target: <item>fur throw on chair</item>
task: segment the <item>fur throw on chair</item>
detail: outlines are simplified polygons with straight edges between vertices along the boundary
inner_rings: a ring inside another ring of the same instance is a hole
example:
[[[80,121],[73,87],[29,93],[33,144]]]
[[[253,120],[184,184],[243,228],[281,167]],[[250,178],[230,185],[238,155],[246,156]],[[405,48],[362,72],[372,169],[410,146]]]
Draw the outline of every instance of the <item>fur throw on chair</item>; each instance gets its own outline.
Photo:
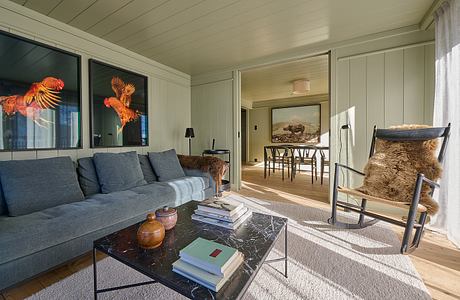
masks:
[[[364,170],[365,178],[362,186],[356,189],[365,194],[375,196],[389,200],[403,202],[412,202],[413,195],[415,188],[416,178],[418,173],[422,173],[429,179],[435,181],[441,177],[441,166],[436,157],[436,152],[438,145],[438,139],[422,141],[390,141],[377,138],[375,146],[375,153],[369,160]],[[431,189],[427,184],[423,184],[420,201],[419,203],[425,206],[429,214],[435,214],[438,210],[438,204],[434,201],[430,195]],[[391,129],[406,130],[410,129],[429,128],[429,126],[421,125],[402,125],[389,128]]]
[[[221,159],[216,157],[208,156],[192,156],[178,155],[180,163],[183,168],[192,169],[198,169],[204,172],[208,172],[216,183],[216,192],[218,192],[223,178],[227,171],[228,167],[227,163]]]

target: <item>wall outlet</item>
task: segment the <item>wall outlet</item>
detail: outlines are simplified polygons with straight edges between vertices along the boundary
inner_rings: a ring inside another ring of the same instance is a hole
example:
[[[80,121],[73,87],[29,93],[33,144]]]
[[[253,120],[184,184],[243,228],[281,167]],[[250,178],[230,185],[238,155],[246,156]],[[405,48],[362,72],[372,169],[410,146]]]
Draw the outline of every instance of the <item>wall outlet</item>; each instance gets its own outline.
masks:
[[[258,130],[256,129],[258,128],[256,124],[254,127],[254,130]]]
[[[259,159],[255,158],[254,161],[257,162],[258,160]]]

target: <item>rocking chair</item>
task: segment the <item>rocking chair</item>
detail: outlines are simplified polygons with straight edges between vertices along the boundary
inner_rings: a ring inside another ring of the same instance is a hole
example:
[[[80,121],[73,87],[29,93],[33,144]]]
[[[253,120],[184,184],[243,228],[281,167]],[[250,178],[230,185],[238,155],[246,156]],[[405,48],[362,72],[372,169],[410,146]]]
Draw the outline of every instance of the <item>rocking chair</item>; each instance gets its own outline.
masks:
[[[427,208],[419,203],[423,184],[427,184],[431,189],[430,195],[432,196],[435,189],[440,187],[439,184],[427,178],[421,173],[417,174],[414,193],[413,191],[412,202],[397,202],[365,194],[355,189],[339,186],[339,180],[340,168],[365,177],[365,174],[348,166],[337,163],[335,163],[335,171],[333,185],[332,216],[328,219],[328,223],[340,228],[353,229],[357,229],[364,228],[373,224],[380,220],[394,224],[405,228],[400,251],[403,254],[410,253],[418,247],[422,236],[427,216]],[[389,141],[421,141],[442,138],[442,144],[437,158],[440,163],[443,162],[446,150],[450,132],[450,124],[446,127],[426,128],[403,130],[380,129],[374,128],[369,157],[374,155],[376,139],[381,139]],[[397,207],[408,209],[407,220],[401,220],[374,212],[366,210],[367,200],[374,201]],[[337,221],[337,206],[346,210],[358,213],[359,217],[358,222],[351,224]],[[358,205],[338,200],[338,193],[343,193],[361,199],[361,204]],[[415,234],[410,246],[408,245],[413,232],[415,228]],[[374,218],[365,222],[364,216]],[[420,214],[417,222],[417,213]]]

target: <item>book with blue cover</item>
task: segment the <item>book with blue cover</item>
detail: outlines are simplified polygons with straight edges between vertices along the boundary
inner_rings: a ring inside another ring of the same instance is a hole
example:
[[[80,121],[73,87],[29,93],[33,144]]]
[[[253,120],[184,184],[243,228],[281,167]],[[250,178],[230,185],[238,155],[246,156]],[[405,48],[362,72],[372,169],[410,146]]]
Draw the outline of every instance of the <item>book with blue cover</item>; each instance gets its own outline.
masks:
[[[239,250],[211,241],[202,238],[198,238],[181,250],[179,254],[182,260],[188,263],[213,274],[220,276],[224,276],[226,270],[234,259],[238,256]]]

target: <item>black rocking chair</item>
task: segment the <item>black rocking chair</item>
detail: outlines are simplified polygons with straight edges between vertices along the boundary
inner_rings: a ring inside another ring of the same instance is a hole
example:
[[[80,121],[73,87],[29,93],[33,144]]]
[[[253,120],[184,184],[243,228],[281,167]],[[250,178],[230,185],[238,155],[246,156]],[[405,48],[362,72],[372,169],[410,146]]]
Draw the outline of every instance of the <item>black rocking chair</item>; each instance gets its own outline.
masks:
[[[405,202],[397,202],[381,198],[368,195],[351,188],[339,186],[339,180],[340,168],[364,176],[364,173],[342,164],[335,163],[335,170],[333,186],[332,212],[332,216],[328,219],[328,223],[337,227],[351,229],[357,229],[364,228],[373,224],[380,220],[394,224],[405,228],[400,251],[403,254],[410,253],[418,247],[422,236],[427,216],[427,209],[423,205],[419,204],[421,194],[422,184],[428,184],[431,188],[431,195],[433,195],[435,189],[441,186],[437,183],[432,181],[420,173],[417,175],[415,188],[411,203]],[[374,154],[376,139],[381,139],[393,141],[409,141],[426,140],[442,138],[442,144],[438,156],[438,162],[443,162],[449,138],[450,130],[450,124],[446,127],[428,128],[405,130],[400,130],[378,129],[374,126],[374,130],[371,145],[369,158]],[[366,205],[368,200],[375,201],[402,208],[408,209],[408,213],[407,220],[401,220],[366,210]],[[357,223],[351,224],[337,221],[337,206],[347,210],[359,213],[359,218]],[[361,199],[361,206],[338,200],[338,192],[353,196]],[[409,241],[413,233],[413,229],[415,229],[414,239],[409,247]],[[366,221],[364,219],[365,215],[374,219]],[[420,215],[417,222],[417,213],[421,214]]]

